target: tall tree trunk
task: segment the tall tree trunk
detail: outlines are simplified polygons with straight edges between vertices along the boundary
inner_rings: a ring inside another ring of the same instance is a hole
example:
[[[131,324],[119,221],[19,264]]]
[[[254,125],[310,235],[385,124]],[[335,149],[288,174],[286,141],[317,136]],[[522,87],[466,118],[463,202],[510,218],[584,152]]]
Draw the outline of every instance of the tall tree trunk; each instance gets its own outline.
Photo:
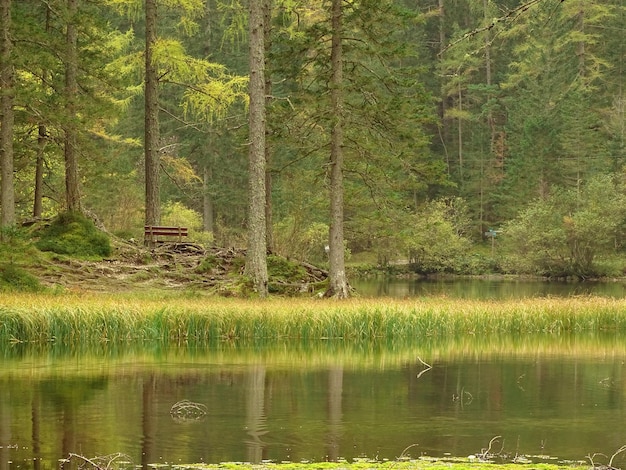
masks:
[[[14,122],[13,111],[13,77],[11,29],[11,0],[1,0],[0,5],[0,25],[2,37],[0,47],[0,90],[1,94],[0,103],[0,182],[0,207],[1,211],[0,226],[7,227],[15,224],[15,205],[13,173],[14,169],[13,158],[13,126]]]
[[[160,156],[158,151],[159,135],[158,106],[158,79],[157,70],[153,60],[153,49],[156,42],[157,7],[156,0],[145,0],[145,20],[146,24],[145,41],[145,131],[144,142],[145,168],[145,225],[158,225],[160,221],[160,193],[159,180]]]
[[[248,227],[248,247],[246,263],[246,272],[252,278],[255,289],[260,297],[266,297],[268,293],[268,281],[266,247],[266,228],[265,215],[266,199],[265,176],[266,167],[265,156],[265,131],[266,127],[265,116],[264,29],[263,2],[259,0],[250,2],[249,33],[250,42],[249,59],[250,63],[249,102],[249,204]]]
[[[204,166],[203,173],[203,229],[205,232],[214,233],[214,223],[213,225],[214,213],[213,200],[210,193],[209,188],[209,184],[212,178],[211,169],[208,164]]]
[[[445,154],[448,174],[450,173],[450,161],[447,149],[447,144],[449,132],[449,123],[446,117],[447,109],[447,93],[445,90],[443,79],[440,83],[440,89],[441,93],[440,100],[440,120],[441,124],[439,130],[439,134],[443,150]],[[444,0],[438,0],[439,18],[439,52],[441,56],[446,46],[445,14]]]
[[[35,176],[34,198],[33,205],[33,218],[39,218],[42,216],[43,208],[43,184],[44,162],[44,155],[47,138],[45,125],[40,124],[38,128],[38,144],[36,161]]]
[[[77,33],[76,16],[78,12],[78,0],[67,0],[68,17],[66,29],[66,52],[65,75],[65,87],[67,120],[64,131],[65,182],[66,190],[66,209],[71,212],[81,212],[78,171],[77,142],[76,108],[77,86],[78,57],[77,50]]]
[[[485,39],[485,74],[486,84],[490,90],[492,83],[492,76],[491,43],[492,38],[489,30],[484,32]],[[497,133],[496,132],[495,120],[491,108],[490,108],[487,116],[487,120],[490,130],[490,149],[493,155],[495,149]],[[486,24],[490,19],[489,0],[483,0],[483,16]]]
[[[266,197],[265,212],[266,234],[266,244],[268,252],[272,252],[274,247],[273,232],[273,215],[272,192],[272,178],[270,165],[271,161],[271,147],[269,144],[269,138],[271,131],[266,124],[265,159],[266,168],[265,173],[265,187]],[[265,54],[264,58],[265,66],[265,96],[266,110],[271,102],[272,88],[271,76],[269,72],[268,61],[271,37],[271,32],[272,0],[263,0],[264,32],[264,46]]]
[[[47,130],[44,123],[40,123],[38,127],[38,140],[35,173],[34,189],[33,208],[32,214],[34,218],[41,218],[43,211],[43,181],[45,157],[45,150],[47,142]],[[50,29],[50,20],[51,10],[48,5],[46,8],[46,15],[45,30],[48,35]],[[46,80],[49,74],[48,70],[44,68],[41,71],[41,83],[44,88],[46,87]]]
[[[331,63],[332,72],[331,81],[331,109],[333,117],[333,122],[331,132],[331,154],[330,159],[331,167],[330,208],[329,257],[330,266],[329,273],[329,289],[326,295],[338,298],[349,298],[349,291],[345,268],[344,240],[343,185],[343,84],[342,49],[342,0],[333,0],[331,14],[332,18]]]

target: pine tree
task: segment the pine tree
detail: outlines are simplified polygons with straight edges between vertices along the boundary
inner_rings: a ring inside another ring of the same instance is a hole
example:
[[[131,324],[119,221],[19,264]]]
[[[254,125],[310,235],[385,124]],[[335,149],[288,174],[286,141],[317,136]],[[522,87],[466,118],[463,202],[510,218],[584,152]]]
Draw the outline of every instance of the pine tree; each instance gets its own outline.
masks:
[[[265,51],[264,40],[265,36],[263,2],[254,0],[250,2],[249,19],[250,56],[249,113],[249,186],[248,243],[246,259],[246,271],[252,279],[256,291],[260,297],[266,297],[268,293],[268,280],[266,250],[266,235],[265,212],[266,197],[265,179],[266,175],[265,152],[266,113],[265,108]]]
[[[0,228],[15,225],[15,193],[13,175],[14,168],[13,159],[13,133],[14,119],[13,115],[14,85],[14,69],[12,61],[12,51],[13,47],[11,35],[13,29],[11,25],[11,0],[1,0],[0,5],[0,90],[1,94],[0,99],[0,209],[1,213]]]

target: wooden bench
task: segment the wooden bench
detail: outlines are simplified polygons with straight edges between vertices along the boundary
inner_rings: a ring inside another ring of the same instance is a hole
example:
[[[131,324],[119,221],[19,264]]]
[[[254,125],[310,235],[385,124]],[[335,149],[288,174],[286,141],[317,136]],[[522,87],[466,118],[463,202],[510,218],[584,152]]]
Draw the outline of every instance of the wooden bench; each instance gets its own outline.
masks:
[[[144,227],[144,241],[146,245],[153,246],[159,243],[170,242],[182,242],[182,238],[188,236],[188,227],[156,226],[148,225]],[[168,240],[163,240],[159,237],[168,237]],[[171,239],[176,236],[175,240]]]

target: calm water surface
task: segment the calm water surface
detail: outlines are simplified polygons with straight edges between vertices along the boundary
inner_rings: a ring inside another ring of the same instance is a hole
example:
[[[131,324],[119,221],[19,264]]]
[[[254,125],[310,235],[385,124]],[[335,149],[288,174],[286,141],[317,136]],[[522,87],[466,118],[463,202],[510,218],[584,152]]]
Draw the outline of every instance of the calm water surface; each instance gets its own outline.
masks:
[[[549,337],[541,338],[462,338],[417,345],[349,345],[341,343],[289,344],[268,346],[224,345],[206,350],[168,349],[77,351],[4,350],[0,368],[0,469],[31,468],[35,470],[60,467],[59,460],[76,453],[90,458],[120,452],[126,454],[134,464],[278,460],[322,460],[363,456],[394,459],[411,444],[410,455],[465,456],[481,452],[495,436],[502,436],[492,448],[504,455],[553,456],[563,459],[584,459],[587,454],[601,452],[610,455],[626,442],[625,341],[615,337]],[[173,415],[171,407],[182,400],[190,400],[204,414]]]
[[[572,282],[521,280],[511,280],[496,278],[472,279],[410,279],[388,278],[350,280],[353,286],[360,295],[367,297],[402,297],[443,296],[451,298],[478,299],[509,299],[554,296],[559,297],[592,295],[617,298],[622,298],[626,296],[626,283],[622,281],[594,282]]]

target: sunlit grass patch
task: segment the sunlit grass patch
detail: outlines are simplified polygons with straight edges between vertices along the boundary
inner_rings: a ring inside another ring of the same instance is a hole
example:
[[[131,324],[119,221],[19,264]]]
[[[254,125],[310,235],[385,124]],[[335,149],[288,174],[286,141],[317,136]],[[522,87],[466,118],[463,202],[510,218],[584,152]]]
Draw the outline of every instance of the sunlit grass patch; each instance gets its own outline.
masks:
[[[0,341],[35,342],[55,341],[60,343],[149,341],[198,342],[249,339],[282,340],[286,339],[309,340],[334,339],[365,341],[386,339],[439,338],[463,335],[528,334],[546,333],[626,331],[626,300],[595,297],[561,299],[554,298],[496,301],[488,301],[429,298],[415,300],[357,299],[346,301],[284,299],[254,300],[168,296],[140,297],[88,294],[82,295],[18,294],[3,297],[0,301]]]

